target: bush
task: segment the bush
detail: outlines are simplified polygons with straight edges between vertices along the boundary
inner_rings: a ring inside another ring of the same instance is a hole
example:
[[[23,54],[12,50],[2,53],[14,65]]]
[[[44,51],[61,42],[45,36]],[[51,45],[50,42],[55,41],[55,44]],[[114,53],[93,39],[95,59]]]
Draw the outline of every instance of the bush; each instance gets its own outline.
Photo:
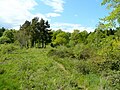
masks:
[[[6,71],[2,68],[0,68],[0,74],[4,74],[5,72]]]
[[[111,70],[120,71],[120,53],[117,49],[115,52],[115,50],[111,52],[109,52],[109,55],[108,53],[106,57],[105,55],[105,61],[100,64],[100,67],[102,71],[105,70],[103,71]]]
[[[103,62],[99,65],[101,71],[107,71],[112,70],[119,71],[120,69],[120,61],[116,60],[118,61],[112,60],[107,60]]]
[[[85,75],[91,73],[98,73],[99,71],[99,67],[97,66],[98,65],[92,62],[84,61],[80,61],[80,63],[75,67],[77,67],[77,71],[80,73],[84,74]]]
[[[1,45],[0,50],[2,54],[4,54],[8,53],[9,54],[18,49],[19,49],[19,48],[11,44],[7,44],[5,45]]]
[[[3,36],[9,38],[11,43],[15,42],[14,41],[14,35],[15,31],[13,30],[6,30],[3,34]]]
[[[93,49],[89,48],[90,47],[85,47],[85,45],[83,44],[78,44],[74,47],[73,51],[75,58],[80,60],[82,60],[80,59],[85,60],[93,56],[94,54],[93,53]]]
[[[61,46],[56,49],[52,49],[48,52],[48,56],[57,56],[61,58],[69,57],[74,58],[74,55],[69,48],[62,46]]]
[[[110,71],[104,74],[105,79],[106,77],[107,82],[105,86],[104,85],[105,90],[120,90],[120,71],[115,72],[117,71]]]
[[[0,38],[0,44],[9,43],[11,42],[9,38],[4,36],[3,36],[1,37]]]

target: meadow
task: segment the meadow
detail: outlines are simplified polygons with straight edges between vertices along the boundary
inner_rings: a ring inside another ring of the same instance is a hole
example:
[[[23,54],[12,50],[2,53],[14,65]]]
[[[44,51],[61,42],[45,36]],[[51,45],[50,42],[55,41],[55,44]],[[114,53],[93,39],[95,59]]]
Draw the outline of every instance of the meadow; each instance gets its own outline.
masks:
[[[22,49],[19,47],[12,44],[5,44],[7,45],[1,44],[0,47],[0,90],[119,90],[119,80],[117,84],[116,82],[115,88],[114,86],[115,85],[111,86],[110,81],[112,80],[109,80],[110,75],[105,74],[104,75],[102,71],[98,71],[97,65],[95,68],[95,64],[92,63],[88,61],[79,60],[72,57],[67,57],[69,56],[63,57],[59,57],[60,53],[58,55],[49,56],[54,53],[53,52],[55,50],[57,50],[50,47],[48,45],[48,47],[44,49],[40,49],[32,48],[28,49],[24,48]],[[118,81],[119,79],[119,75],[120,72],[116,73],[118,74],[114,73],[114,74]],[[65,47],[59,47],[58,50],[64,49],[65,51]],[[56,51],[55,55],[57,53]],[[113,79],[113,77],[110,78]]]

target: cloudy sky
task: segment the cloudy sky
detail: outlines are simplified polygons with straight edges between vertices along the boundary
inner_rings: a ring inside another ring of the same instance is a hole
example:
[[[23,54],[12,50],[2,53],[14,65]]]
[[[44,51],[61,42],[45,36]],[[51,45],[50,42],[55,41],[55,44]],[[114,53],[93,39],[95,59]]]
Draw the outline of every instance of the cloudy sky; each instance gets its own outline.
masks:
[[[80,31],[86,30],[89,32],[94,30],[99,21],[99,18],[101,18],[107,15],[108,15],[108,11],[106,10],[105,6],[101,6],[100,3],[103,1],[101,0],[0,0],[0,27],[10,28],[19,29],[19,26],[23,24],[25,21],[26,20],[30,20],[35,17],[44,18],[45,20],[49,20],[50,25],[51,23],[51,28],[55,30],[58,29],[63,29],[61,30],[72,32],[73,29],[77,29],[82,30]]]

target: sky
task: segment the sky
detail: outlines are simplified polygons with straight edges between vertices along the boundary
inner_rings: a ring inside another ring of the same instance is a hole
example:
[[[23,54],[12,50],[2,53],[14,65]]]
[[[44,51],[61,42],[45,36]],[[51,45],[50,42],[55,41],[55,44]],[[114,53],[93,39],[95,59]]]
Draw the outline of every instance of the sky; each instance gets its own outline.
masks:
[[[21,25],[27,20],[31,21],[33,19],[31,18],[37,17],[45,19],[43,20],[48,20],[51,26],[51,29],[56,30],[61,29],[67,32],[71,32],[75,29],[79,29],[81,31],[85,30],[89,32],[94,31],[94,30],[98,24],[100,18],[102,18],[108,15],[109,13],[105,6],[101,6],[101,4],[102,0],[0,0],[0,27],[3,27],[11,29],[19,29],[20,25]]]

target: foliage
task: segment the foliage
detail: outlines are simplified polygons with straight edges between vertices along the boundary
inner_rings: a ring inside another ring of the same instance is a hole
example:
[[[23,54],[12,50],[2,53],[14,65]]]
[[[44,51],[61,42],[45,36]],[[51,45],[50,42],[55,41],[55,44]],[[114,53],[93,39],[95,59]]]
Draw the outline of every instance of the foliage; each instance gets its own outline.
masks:
[[[20,26],[20,30],[17,31],[13,30],[9,30],[2,28],[0,30],[0,90],[33,90],[31,89],[38,90],[80,90],[78,89],[85,90],[119,90],[120,88],[120,50],[120,27],[112,29],[111,28],[107,29],[110,25],[112,26],[117,21],[119,25],[119,9],[119,0],[103,0],[102,6],[108,3],[108,8],[113,8],[113,9],[109,16],[105,17],[104,20],[108,22],[107,26],[103,23],[100,22],[98,26],[93,33],[91,32],[75,30],[71,33],[65,32],[61,30],[53,31],[50,30],[50,24],[46,21],[42,19],[40,21],[38,17],[33,18],[30,22],[26,20],[24,24]],[[48,43],[51,43],[52,48],[49,46],[45,48]],[[32,47],[38,47],[36,48],[30,48]],[[41,47],[41,49],[37,49]]]
[[[14,41],[14,35],[16,31],[12,30],[7,30],[3,33],[3,37],[6,37],[10,39],[10,43],[13,43]]]
[[[111,27],[116,26],[117,23],[120,24],[120,15],[119,17],[120,11],[120,1],[118,0],[102,0],[104,1],[100,4],[103,5],[107,4],[107,8],[112,10],[109,15],[102,19],[103,20],[107,22],[108,22],[105,26],[110,28]],[[117,21],[117,22],[116,23],[116,21]]]
[[[73,49],[74,57],[75,55],[76,59],[81,60],[86,60],[91,57],[92,57],[94,53],[93,54],[93,49],[88,47],[83,44],[77,44]]]
[[[69,57],[73,58],[74,56],[74,55],[71,51],[71,50],[64,46],[60,46],[60,47],[57,48],[59,49],[52,49],[48,52],[48,56],[53,56],[62,58]]]
[[[5,28],[3,27],[1,28],[0,29],[0,38],[2,36],[5,30]]]
[[[99,72],[99,69],[97,65],[92,62],[84,61],[80,61],[78,65],[77,64],[77,68],[78,72],[83,74],[86,75],[86,74],[95,73]]]
[[[79,60],[74,60],[69,58],[63,59],[57,58],[53,58],[49,57],[46,55],[49,50],[49,48],[43,49],[39,49],[34,48],[30,49],[21,49],[11,50],[15,53],[7,53],[5,54],[1,53],[0,58],[0,87],[1,90],[6,89],[14,90],[19,89],[21,90],[26,89],[30,89],[28,90],[35,89],[35,90],[38,89],[44,90],[44,89],[48,90],[55,89],[74,90],[81,89],[88,89],[86,88],[93,89],[101,87],[98,85],[100,84],[99,79],[100,77],[97,75],[96,74],[92,75],[93,74],[85,75],[80,75],[80,74],[76,68],[76,64],[77,66],[79,62]],[[3,49],[2,47],[9,47],[11,46],[2,45],[4,46],[0,46],[1,48],[2,49]]]
[[[28,47],[26,48],[30,47],[34,47],[36,44],[37,42],[39,46],[37,47],[42,47],[42,48],[46,47],[46,44],[49,43],[50,43],[51,39],[51,34],[52,34],[51,30],[48,30],[49,27],[50,29],[50,24],[48,23],[49,22],[42,19],[41,18],[40,22],[38,17],[34,17],[36,18],[33,18],[31,22],[26,20],[24,24],[21,26],[19,31],[17,32],[16,37],[19,42],[20,42],[22,48],[23,47]]]
[[[120,71],[115,72],[117,71],[110,71],[108,72],[103,74],[103,76],[106,80],[107,78],[107,82],[108,81],[104,87],[104,89],[115,90],[119,90],[120,89],[119,85],[120,87],[120,77],[119,79],[120,75]]]
[[[0,52],[3,54],[9,54],[13,52],[14,52],[14,51],[19,49],[19,47],[15,46],[12,44],[4,44],[6,45],[2,44],[4,45],[0,45]]]
[[[66,45],[69,41],[69,35],[67,33],[63,32],[62,32],[58,34],[57,33],[56,38],[53,42],[55,45]]]
[[[70,46],[74,46],[79,43],[80,37],[80,31],[78,30],[73,30],[75,31],[71,34],[70,41]]]
[[[1,37],[0,38],[0,44],[9,43],[12,41],[7,37],[3,36]]]
[[[83,89],[97,90],[102,89],[119,89],[119,75],[119,71],[118,67],[120,66],[114,68],[114,64],[115,66],[119,65],[119,53],[119,41],[115,42],[113,38],[113,49],[107,49],[100,55],[96,52],[100,52],[103,50],[98,48],[98,50],[95,49],[97,48],[94,48],[87,44],[78,44],[74,47],[58,46],[55,48],[48,47],[45,49],[39,49],[33,48],[25,49],[21,49],[17,46],[11,44],[1,45],[0,46],[0,84],[0,88],[1,90],[6,89],[14,90],[19,89],[21,90],[26,89],[30,89],[28,90],[35,89],[47,89],[45,90],[58,89],[72,90]],[[82,55],[87,54],[91,57],[84,58],[86,59],[80,58],[79,60],[78,55],[84,54]],[[104,42],[105,45],[102,45],[106,48],[111,48],[111,44],[107,46],[108,42]],[[115,72],[108,75],[105,75],[109,72]],[[108,54],[104,55],[106,50],[108,50]],[[108,39],[109,36],[105,39],[112,40],[111,38]],[[108,61],[111,63],[106,63]]]

